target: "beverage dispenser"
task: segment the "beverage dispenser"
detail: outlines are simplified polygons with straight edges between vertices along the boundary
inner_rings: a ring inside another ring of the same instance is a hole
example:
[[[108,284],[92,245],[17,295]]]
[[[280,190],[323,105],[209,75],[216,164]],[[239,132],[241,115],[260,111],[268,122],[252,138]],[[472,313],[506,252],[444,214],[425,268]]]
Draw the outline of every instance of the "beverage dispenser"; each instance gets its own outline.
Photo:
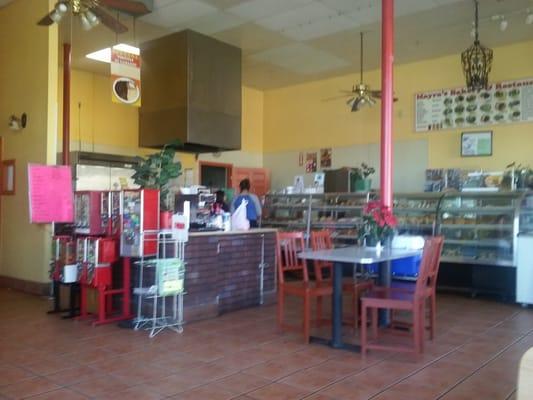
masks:
[[[122,193],[122,220],[120,250],[120,255],[126,257],[137,257],[152,256],[157,254],[157,232],[159,229],[159,191],[154,189],[142,189],[138,190],[124,190]]]

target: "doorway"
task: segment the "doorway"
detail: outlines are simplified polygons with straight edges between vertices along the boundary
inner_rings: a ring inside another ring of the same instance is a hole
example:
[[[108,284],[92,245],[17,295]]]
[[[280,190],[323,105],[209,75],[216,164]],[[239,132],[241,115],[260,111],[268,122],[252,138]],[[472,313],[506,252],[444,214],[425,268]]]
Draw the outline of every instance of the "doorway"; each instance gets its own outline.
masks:
[[[203,161],[199,163],[200,180],[200,184],[207,187],[211,189],[221,189],[228,188],[232,186],[232,179],[233,165],[231,164],[216,163],[210,162],[203,162]]]

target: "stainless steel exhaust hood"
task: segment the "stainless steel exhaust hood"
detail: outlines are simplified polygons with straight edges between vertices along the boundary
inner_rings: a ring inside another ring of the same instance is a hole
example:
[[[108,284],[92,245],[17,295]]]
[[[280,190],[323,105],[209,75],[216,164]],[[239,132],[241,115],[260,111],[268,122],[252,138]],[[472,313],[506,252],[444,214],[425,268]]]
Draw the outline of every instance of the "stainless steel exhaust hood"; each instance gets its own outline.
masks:
[[[241,149],[241,49],[190,30],[186,30],[141,44],[142,66],[141,70],[142,96],[142,104],[139,114],[139,144],[143,147],[159,148],[178,139],[182,142],[182,150],[197,153]]]

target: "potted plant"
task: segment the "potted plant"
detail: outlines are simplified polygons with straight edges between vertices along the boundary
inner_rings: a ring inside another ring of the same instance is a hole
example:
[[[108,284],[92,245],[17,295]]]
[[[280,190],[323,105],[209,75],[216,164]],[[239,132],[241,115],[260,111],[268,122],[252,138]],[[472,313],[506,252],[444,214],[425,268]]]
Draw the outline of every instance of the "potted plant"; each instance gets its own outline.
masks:
[[[521,164],[516,165],[516,162],[507,165],[501,184],[501,188],[508,190],[513,190],[517,189],[521,190],[533,188],[533,170],[528,166],[524,166]]]
[[[361,163],[361,167],[352,168],[351,181],[352,192],[354,188],[356,192],[366,192],[370,191],[371,187],[371,181],[370,176],[375,173],[375,169],[369,166],[365,163]]]
[[[379,247],[394,236],[397,220],[390,209],[390,208],[383,206],[379,201],[374,201],[367,203],[363,210],[362,220],[362,224],[358,234],[359,239],[361,243],[368,247]]]
[[[135,172],[133,176],[134,182],[143,188],[156,189],[160,190],[160,228],[169,228],[171,223],[171,218],[173,209],[172,204],[172,199],[169,192],[169,188],[170,180],[177,178],[181,175],[181,162],[174,160],[177,149],[180,143],[174,142],[164,146],[159,152],[151,154],[145,158],[139,157],[139,163],[133,167]]]

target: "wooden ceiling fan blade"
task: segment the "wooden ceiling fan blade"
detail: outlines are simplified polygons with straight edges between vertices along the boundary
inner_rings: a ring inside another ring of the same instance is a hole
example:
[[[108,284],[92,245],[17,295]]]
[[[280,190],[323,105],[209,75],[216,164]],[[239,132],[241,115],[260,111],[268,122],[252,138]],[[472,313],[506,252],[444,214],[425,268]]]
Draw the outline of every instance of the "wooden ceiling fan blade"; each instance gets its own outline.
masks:
[[[128,32],[128,27],[121,23],[114,17],[105,11],[99,6],[90,9],[100,19],[101,23],[113,31],[118,34]]]
[[[339,99],[348,97],[349,96],[354,95],[350,93],[351,94],[346,94],[342,95],[334,96],[322,99],[321,101],[325,102]]]
[[[152,8],[147,5],[148,1],[123,0],[99,0],[99,4],[106,7],[135,16],[141,16],[152,12]]]
[[[49,26],[53,24],[54,22],[51,18],[49,13],[37,22],[38,25],[45,26]]]
[[[382,91],[380,90],[373,90],[369,93],[374,97],[380,99],[382,98]],[[399,98],[395,97],[393,99],[394,102],[398,101],[398,99]]]

